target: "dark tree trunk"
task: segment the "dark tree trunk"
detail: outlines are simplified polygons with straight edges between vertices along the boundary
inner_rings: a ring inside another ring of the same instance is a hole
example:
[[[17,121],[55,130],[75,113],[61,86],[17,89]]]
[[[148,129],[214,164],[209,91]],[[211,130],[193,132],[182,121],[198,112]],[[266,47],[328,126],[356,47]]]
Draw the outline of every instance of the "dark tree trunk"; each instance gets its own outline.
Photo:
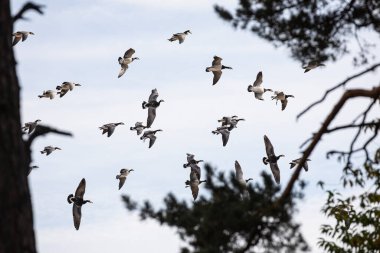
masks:
[[[0,3],[0,253],[36,253],[35,240],[33,226],[33,219],[32,208],[27,177],[25,172],[29,165],[30,156],[25,148],[20,127],[20,90],[15,67],[16,64],[11,43],[12,38],[13,26],[9,0],[1,0]]]

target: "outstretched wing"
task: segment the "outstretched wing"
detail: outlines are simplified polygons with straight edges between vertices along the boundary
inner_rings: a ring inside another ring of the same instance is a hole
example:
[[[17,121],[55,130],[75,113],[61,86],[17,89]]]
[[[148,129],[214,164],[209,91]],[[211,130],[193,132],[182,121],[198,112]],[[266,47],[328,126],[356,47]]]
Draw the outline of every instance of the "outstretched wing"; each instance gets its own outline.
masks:
[[[190,186],[192,193],[192,194],[194,201],[195,201],[198,195],[199,190],[198,183],[192,182],[190,182]]]
[[[219,56],[214,56],[214,60],[212,62],[212,66],[220,66],[221,64],[222,58],[218,57]]]
[[[22,33],[22,41],[25,41],[27,38],[28,37],[28,33]]]
[[[107,137],[109,137],[114,133],[116,126],[112,125],[110,126],[108,126]]]
[[[156,108],[153,108],[149,107],[148,110],[147,125],[148,128],[150,128],[156,116]]]
[[[227,146],[226,145],[229,139],[230,132],[227,130],[223,130],[222,132],[221,130],[222,138],[223,146]]]
[[[135,52],[135,50],[131,48],[127,50],[124,55],[124,58],[131,58],[132,56]]]
[[[215,85],[219,80],[221,78],[222,72],[221,70],[217,71],[214,71],[212,72],[214,76],[213,79],[213,85]]]
[[[126,177],[120,177],[119,180],[119,191],[121,189],[124,184],[126,180]]]
[[[128,65],[126,64],[124,64],[121,68],[119,72],[118,77],[119,78],[125,73],[128,68]]]
[[[266,151],[268,157],[274,155],[275,155],[273,146],[270,141],[268,137],[265,134],[264,136],[264,140]]]
[[[153,135],[151,135],[150,138],[149,144],[149,148],[151,148],[155,142],[157,137]]]
[[[235,161],[235,165],[236,179],[239,180],[243,180],[243,174],[242,169],[238,161]]]
[[[155,101],[156,101],[158,96],[159,96],[157,89],[153,89],[150,96],[149,97],[148,102]]]
[[[85,192],[86,182],[85,178],[83,178],[80,182],[75,192],[75,197],[78,198],[82,198],[83,200],[83,196]]]
[[[21,39],[21,36],[15,35],[13,41],[12,46],[16,45]]]
[[[282,107],[282,111],[285,110],[286,106],[287,106],[288,100],[286,99],[282,100],[281,101]]]
[[[253,85],[255,87],[261,85],[263,81],[263,76],[261,70],[257,75],[256,79]]]
[[[277,184],[280,184],[280,170],[278,166],[277,162],[275,163],[270,163],[270,167],[273,175]]]
[[[79,230],[81,219],[81,206],[77,206],[74,202],[73,207],[73,215],[74,227],[77,229],[75,230]]]

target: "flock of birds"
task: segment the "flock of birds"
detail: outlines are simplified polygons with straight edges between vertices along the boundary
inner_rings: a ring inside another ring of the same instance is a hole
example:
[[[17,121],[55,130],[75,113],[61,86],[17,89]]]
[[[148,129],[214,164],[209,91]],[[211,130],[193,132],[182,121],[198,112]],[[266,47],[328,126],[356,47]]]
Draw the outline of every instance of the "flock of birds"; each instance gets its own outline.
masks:
[[[150,129],[156,117],[156,110],[164,100],[158,100],[159,95],[157,89],[153,89],[147,101],[143,101],[142,108],[149,110],[145,127],[142,122],[137,122],[129,129],[136,132],[138,136],[142,134],[140,139],[144,141],[149,138],[149,149],[153,146],[156,140],[156,133],[162,131],[161,129],[153,130],[144,130]],[[273,92],[272,100],[280,101],[282,106],[282,110],[285,110],[288,102],[288,98],[294,98],[293,95],[286,94],[282,91],[274,91],[263,87],[263,74],[260,70],[253,84],[248,86],[248,92],[253,92],[256,99],[264,101],[263,96],[265,92]],[[194,154],[187,153],[187,162],[182,167],[191,169],[189,179],[185,183],[185,187],[190,187],[194,201],[197,199],[200,184],[207,181],[201,179],[201,168],[197,165],[204,160],[196,160]],[[81,211],[82,204],[93,203],[89,200],[84,200],[84,195],[87,181],[83,178],[80,182],[74,194],[70,194],[67,198],[68,203],[73,204],[73,214],[74,226],[78,231],[82,216]],[[268,137],[264,134],[264,143],[267,156],[262,159],[263,163],[270,166],[274,178],[276,183],[280,184],[280,171],[277,162],[283,155],[276,155],[272,144]],[[215,130],[211,132],[217,135],[221,134],[223,146],[227,145],[231,131],[236,128],[239,121],[246,120],[234,115],[224,117],[217,121],[222,124]],[[60,95],[61,98],[75,87],[82,85],[72,82],[64,82],[55,88],[58,91],[50,90],[43,91],[39,98],[45,98],[54,99],[55,94]],[[211,66],[206,68],[206,72],[212,72],[213,76],[212,85],[215,85],[220,79],[222,75],[222,70],[233,68],[222,65],[222,57],[214,56]],[[135,50],[131,48],[125,52],[124,56],[117,59],[121,67],[118,78],[124,75],[130,63],[140,59],[134,56]],[[247,196],[247,183],[253,178],[244,179],[242,169],[238,161],[235,161],[235,174],[242,191],[242,196]],[[116,127],[125,124],[122,122],[105,124],[99,127],[103,134],[107,134],[107,137],[111,137],[115,131]],[[17,44],[20,40],[25,41],[29,35],[34,35],[34,32],[19,31],[13,34],[13,46]],[[119,182],[118,188],[121,189],[132,169],[122,168],[116,178]],[[168,40],[171,42],[178,41],[180,44],[184,42],[187,35],[192,34],[188,29],[186,32],[173,34]],[[26,122],[22,128],[22,132],[30,134],[34,131],[41,120],[38,119],[33,122]],[[317,61],[311,61],[309,64],[303,67],[305,73],[311,70],[324,65]],[[53,146],[47,146],[40,152],[47,156],[56,150],[61,150],[61,148]],[[300,162],[300,158],[290,161],[290,168],[294,167]],[[306,161],[303,167],[308,172],[308,165]],[[38,166],[31,166],[29,172],[34,168],[38,168]]]

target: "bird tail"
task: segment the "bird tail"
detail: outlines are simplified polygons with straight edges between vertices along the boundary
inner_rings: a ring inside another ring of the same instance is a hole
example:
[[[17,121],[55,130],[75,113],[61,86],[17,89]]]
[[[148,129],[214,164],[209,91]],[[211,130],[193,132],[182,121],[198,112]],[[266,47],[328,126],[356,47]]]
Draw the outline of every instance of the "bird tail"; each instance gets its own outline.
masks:
[[[45,96],[41,95],[38,95],[39,98],[43,98]]]
[[[290,164],[290,169],[292,169],[296,164],[292,162]]]
[[[210,72],[210,68],[208,66],[205,71],[208,72]]]
[[[309,69],[305,69],[304,73],[305,73],[311,70]]]
[[[57,91],[58,90],[61,90],[62,89],[61,86],[56,86]]]
[[[268,163],[268,158],[264,157],[263,158],[262,160],[265,165],[269,164]]]
[[[147,102],[143,101],[142,106],[143,109],[147,108],[146,107]]]
[[[68,195],[67,200],[69,204],[73,203],[72,197],[73,199],[73,194],[69,194],[71,195]]]
[[[183,167],[186,168],[189,166],[187,164],[183,164]]]
[[[134,130],[135,128],[134,127],[130,127],[130,130]]]
[[[167,40],[171,42],[175,41],[175,38],[171,37],[173,38],[171,38]]]
[[[40,151],[41,154],[44,154],[46,152],[44,151]]]
[[[253,86],[251,85],[249,85],[247,89],[249,91],[247,92],[252,92],[253,90]]]
[[[116,179],[119,179],[120,177],[120,175],[116,175]]]

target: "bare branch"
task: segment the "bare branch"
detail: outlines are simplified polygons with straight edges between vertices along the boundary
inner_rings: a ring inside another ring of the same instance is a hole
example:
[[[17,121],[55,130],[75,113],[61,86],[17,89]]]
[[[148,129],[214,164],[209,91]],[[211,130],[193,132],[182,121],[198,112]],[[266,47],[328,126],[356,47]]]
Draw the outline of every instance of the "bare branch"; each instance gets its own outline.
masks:
[[[42,15],[45,13],[41,10],[46,6],[42,5],[36,4],[32,2],[27,2],[19,11],[13,18],[13,23],[20,19],[24,20],[28,20],[24,16],[25,13],[30,10],[33,10],[37,12],[41,15]]]
[[[327,90],[321,99],[320,99],[316,101],[310,105],[305,109],[299,113],[296,117],[297,120],[302,116],[316,105],[319,104],[325,100],[329,93],[333,92],[335,90],[340,87],[344,87],[348,82],[369,72],[373,71],[378,67],[380,66],[380,63],[376,63],[378,64],[375,64],[363,71],[359,73],[349,77],[342,82]]]
[[[306,160],[311,154],[319,142],[321,138],[326,132],[330,124],[334,119],[346,102],[348,100],[357,97],[364,97],[371,98],[375,101],[380,98],[380,85],[369,90],[361,89],[351,89],[344,92],[344,93],[338,102],[334,107],[323,123],[319,130],[315,135],[312,141],[309,145],[307,149],[303,151],[303,155],[300,162],[297,166],[294,172],[285,189],[280,197],[278,201],[280,203],[284,201],[290,194],[295,183],[299,177],[302,167]]]
[[[37,125],[34,131],[30,136],[26,142],[27,147],[30,148],[31,145],[35,138],[45,135],[49,133],[53,133],[72,137],[72,134],[69,132],[63,131],[53,128],[46,126],[41,125]]]

